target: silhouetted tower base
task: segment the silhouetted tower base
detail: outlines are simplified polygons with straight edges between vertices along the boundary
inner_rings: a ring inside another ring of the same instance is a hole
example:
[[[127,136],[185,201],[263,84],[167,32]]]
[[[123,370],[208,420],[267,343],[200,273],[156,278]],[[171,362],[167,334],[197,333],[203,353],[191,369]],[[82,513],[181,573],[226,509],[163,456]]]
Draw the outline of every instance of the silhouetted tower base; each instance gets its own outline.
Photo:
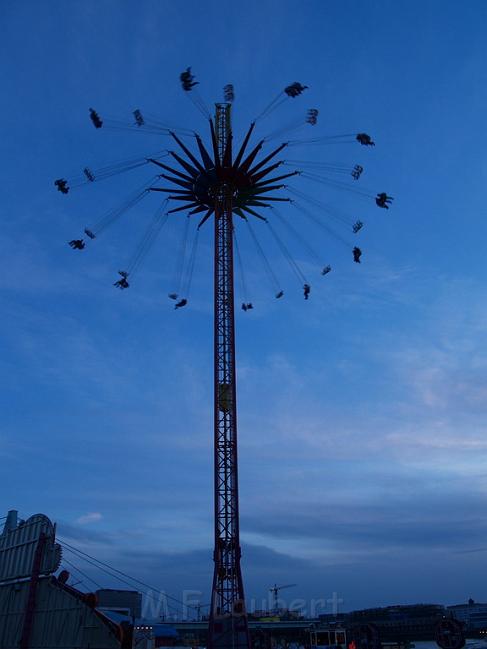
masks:
[[[234,189],[223,173],[215,195],[215,249],[214,272],[215,291],[214,306],[214,478],[215,535],[214,571],[209,629],[209,649],[249,649],[250,645],[240,561],[237,448],[236,376],[235,367],[234,285],[233,268],[233,232],[232,201]],[[230,104],[217,104],[215,120],[217,150],[214,163],[223,167],[232,165]]]

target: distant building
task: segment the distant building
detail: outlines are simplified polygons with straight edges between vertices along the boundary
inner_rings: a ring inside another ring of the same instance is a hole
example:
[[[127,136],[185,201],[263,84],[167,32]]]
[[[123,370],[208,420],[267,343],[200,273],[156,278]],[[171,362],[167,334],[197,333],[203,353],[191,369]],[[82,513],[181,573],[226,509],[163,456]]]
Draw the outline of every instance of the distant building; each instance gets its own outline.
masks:
[[[416,604],[414,605],[401,605],[355,611],[345,615],[345,623],[347,627],[357,624],[373,623],[377,626],[382,641],[423,640],[432,640],[435,636],[435,629],[439,620],[445,617],[447,612],[444,606],[435,604]]]
[[[112,589],[102,589],[96,591],[97,604],[98,608],[102,610],[113,611],[126,614],[132,619],[141,617],[142,601],[142,593],[135,591]]]
[[[467,603],[448,606],[447,609],[456,619],[464,623],[467,631],[477,631],[487,629],[487,603],[480,603],[476,602],[472,599],[469,599]]]

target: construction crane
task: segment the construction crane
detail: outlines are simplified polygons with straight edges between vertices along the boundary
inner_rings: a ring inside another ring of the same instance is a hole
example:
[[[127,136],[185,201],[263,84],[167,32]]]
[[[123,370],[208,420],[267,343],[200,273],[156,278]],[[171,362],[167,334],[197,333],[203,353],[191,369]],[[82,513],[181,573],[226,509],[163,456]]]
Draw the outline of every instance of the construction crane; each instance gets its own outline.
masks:
[[[326,221],[330,217],[356,235],[364,223],[282,181],[297,182],[300,178],[335,189],[348,191],[387,210],[393,198],[384,192],[377,193],[355,186],[364,168],[360,165],[285,159],[280,157],[283,151],[301,145],[330,145],[359,143],[365,147],[374,147],[374,141],[365,133],[350,133],[286,140],[261,156],[265,145],[288,132],[316,127],[318,109],[310,109],[293,125],[275,130],[249,147],[255,128],[285,101],[294,101],[307,87],[296,81],[285,87],[251,123],[238,147],[234,147],[230,108],[235,96],[232,84],[225,86],[225,101],[216,104],[211,114],[196,87],[199,83],[188,67],[180,76],[183,91],[205,117],[209,128],[208,145],[192,128],[167,126],[135,109],[132,121],[128,124],[100,116],[94,109],[90,109],[90,119],[96,129],[117,129],[167,138],[173,147],[99,168],[84,167],[82,176],[57,179],[54,183],[59,193],[66,195],[74,188],[147,166],[157,173],[119,206],[109,210],[83,230],[86,237],[73,238],[68,244],[75,252],[95,243],[115,221],[142,201],[159,200],[154,216],[133,255],[119,272],[114,287],[124,291],[132,285],[133,276],[166,223],[181,223],[183,234],[175,278],[168,296],[178,311],[188,305],[200,229],[207,222],[213,222],[214,298],[214,569],[209,624],[208,649],[250,649],[250,641],[240,561],[241,557],[239,519],[235,345],[235,307],[234,264],[239,269],[243,295],[242,310],[247,313],[255,307],[246,294],[244,269],[237,240],[237,230],[244,228],[262,261],[263,273],[257,276],[269,279],[275,299],[283,298],[284,292],[258,239],[257,228],[273,239],[298,281],[305,301],[310,298],[311,282],[278,232],[281,223],[311,257],[320,278],[332,271],[321,253],[305,240],[305,217],[347,248],[358,264],[363,251],[334,231]],[[276,608],[280,590],[294,586],[290,584],[271,588]],[[276,205],[296,210],[289,220],[282,215]],[[193,230],[193,241],[188,255],[187,242],[190,226]],[[344,174],[353,184],[340,179]]]
[[[279,607],[278,606],[278,597],[279,591],[285,589],[297,586],[297,584],[290,584],[277,586],[277,584],[274,584],[274,586],[268,590],[273,594],[273,604],[272,611],[277,612]]]
[[[202,620],[201,609],[209,607],[212,604],[208,603],[204,604],[199,603],[196,605],[197,617],[197,621],[201,621]]]

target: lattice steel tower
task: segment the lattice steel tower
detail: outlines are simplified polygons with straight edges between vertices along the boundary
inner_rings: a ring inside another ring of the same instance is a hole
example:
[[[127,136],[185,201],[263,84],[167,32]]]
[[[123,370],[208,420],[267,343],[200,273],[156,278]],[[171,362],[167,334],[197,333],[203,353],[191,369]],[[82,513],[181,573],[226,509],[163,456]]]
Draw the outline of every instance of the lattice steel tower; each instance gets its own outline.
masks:
[[[209,649],[232,647],[246,649],[250,646],[240,563],[238,480],[235,348],[233,251],[233,196],[235,189],[230,178],[222,177],[215,197],[214,320],[214,498],[215,524],[214,571],[210,614]],[[217,104],[215,119],[216,140],[219,160],[231,160],[231,104]]]

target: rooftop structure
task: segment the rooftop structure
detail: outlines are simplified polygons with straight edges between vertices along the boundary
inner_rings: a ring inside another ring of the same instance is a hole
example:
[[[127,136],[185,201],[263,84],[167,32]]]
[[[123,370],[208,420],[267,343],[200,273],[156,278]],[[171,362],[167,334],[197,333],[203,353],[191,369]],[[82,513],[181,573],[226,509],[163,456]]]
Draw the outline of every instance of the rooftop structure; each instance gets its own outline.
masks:
[[[3,530],[0,536],[0,649],[43,647],[51,649],[65,649],[69,647],[95,647],[99,649],[124,649],[130,647],[123,641],[129,639],[122,626],[113,622],[96,608],[96,597],[91,593],[83,593],[67,583],[69,576],[64,570],[57,577],[53,574],[59,569],[62,556],[61,548],[55,539],[55,527],[45,515],[37,514],[25,520],[19,520],[16,510],[8,512]]]

